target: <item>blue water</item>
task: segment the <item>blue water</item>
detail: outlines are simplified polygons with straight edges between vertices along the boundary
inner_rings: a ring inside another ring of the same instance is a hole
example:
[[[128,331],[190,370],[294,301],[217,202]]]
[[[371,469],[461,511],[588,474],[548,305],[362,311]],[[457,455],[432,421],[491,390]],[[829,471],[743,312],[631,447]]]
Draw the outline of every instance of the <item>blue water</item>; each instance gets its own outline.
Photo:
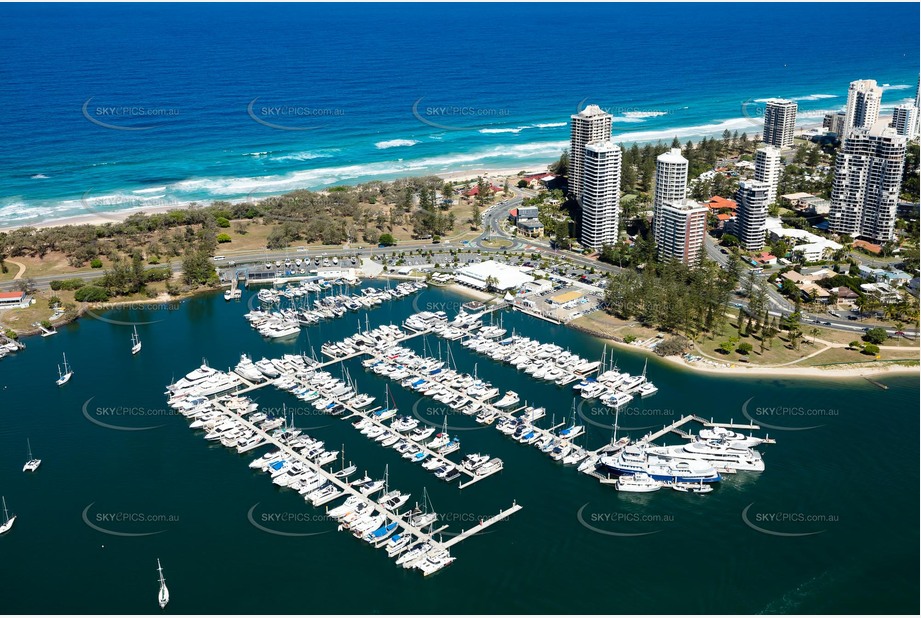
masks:
[[[534,169],[554,159],[568,143],[568,118],[582,104],[595,102],[615,114],[614,139],[623,142],[697,138],[730,130],[758,134],[758,100],[776,95],[798,99],[801,120],[820,122],[824,111],[842,108],[849,81],[868,77],[890,86],[883,97],[886,109],[914,96],[919,73],[918,5],[847,4],[749,5],[396,5],[354,7],[341,5],[92,5],[0,6],[0,79],[4,114],[0,123],[0,223],[23,224],[91,212],[246,197],[415,174],[482,169]],[[859,24],[860,36],[848,36],[846,51],[834,24]]]

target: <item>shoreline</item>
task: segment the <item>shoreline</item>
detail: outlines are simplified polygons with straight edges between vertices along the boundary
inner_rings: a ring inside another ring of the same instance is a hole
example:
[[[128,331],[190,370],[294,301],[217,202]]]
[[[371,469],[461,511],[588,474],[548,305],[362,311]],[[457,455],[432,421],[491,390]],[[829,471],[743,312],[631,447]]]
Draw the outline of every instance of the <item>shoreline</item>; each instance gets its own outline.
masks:
[[[0,232],[7,232],[17,229],[28,227],[39,229],[62,227],[70,225],[103,225],[109,223],[121,223],[130,216],[142,213],[147,215],[160,214],[175,210],[187,209],[191,204],[197,204],[201,207],[209,207],[215,202],[222,201],[235,204],[247,201],[247,198],[234,198],[212,197],[204,200],[175,201],[167,205],[141,206],[109,211],[99,211],[87,206],[85,214],[72,214],[35,223],[27,223],[6,225],[0,222]],[[465,182],[474,181],[479,177],[496,182],[515,177],[522,171],[531,174],[549,172],[548,168],[557,159],[550,159],[538,164],[522,161],[522,167],[510,168],[506,165],[499,167],[479,167],[474,169],[433,172],[426,172],[422,170],[414,174],[405,174],[392,178],[388,182],[401,178],[425,176],[437,176],[447,182]],[[821,126],[821,122],[811,120],[795,127],[798,134]],[[289,189],[251,199],[255,202],[289,193],[296,189]],[[696,145],[705,137],[715,137],[717,133],[710,135],[687,138]],[[661,140],[642,140],[634,143],[641,144],[653,144]],[[351,183],[347,181],[339,184],[353,186],[363,183]],[[327,189],[307,189],[316,192],[322,192]],[[625,146],[635,142],[624,141]],[[620,143],[615,136],[614,142]]]
[[[660,356],[650,349],[618,341],[591,329],[567,324],[568,327],[601,340],[620,349],[629,350],[659,359],[677,369],[685,369],[692,372],[724,376],[761,378],[772,377],[811,379],[845,379],[864,378],[872,376],[921,374],[921,362],[910,359],[887,361],[878,366],[873,365],[874,361],[849,364],[842,363],[838,368],[825,368],[816,365],[760,366],[756,365],[746,366],[734,363],[730,366],[716,366],[698,362],[689,363],[679,356]],[[915,365],[902,365],[909,362],[919,363]]]

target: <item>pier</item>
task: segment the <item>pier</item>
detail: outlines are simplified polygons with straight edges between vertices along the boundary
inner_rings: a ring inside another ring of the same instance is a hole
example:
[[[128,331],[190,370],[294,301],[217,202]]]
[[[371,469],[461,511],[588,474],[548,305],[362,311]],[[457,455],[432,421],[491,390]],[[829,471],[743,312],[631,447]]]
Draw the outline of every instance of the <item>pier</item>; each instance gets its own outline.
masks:
[[[425,541],[431,544],[433,550],[447,550],[454,545],[480,532],[490,526],[505,519],[523,507],[514,502],[511,508],[503,510],[488,520],[481,522],[479,526],[463,532],[457,536],[443,543],[435,539],[434,535],[448,529],[447,525],[429,532],[408,523],[408,515],[411,510],[401,513],[390,511],[370,496],[362,493],[351,485],[302,455],[282,441],[257,426],[236,411],[215,400],[212,404],[224,413],[263,438],[259,446],[272,444],[288,458],[299,463],[305,468],[321,476],[340,490],[340,494],[336,495],[334,499],[345,495],[354,496],[369,503],[389,520],[400,524],[405,532],[413,534],[420,541]]]
[[[514,501],[511,507],[500,512],[487,520],[481,520],[478,525],[468,530],[462,532],[448,541],[443,543],[443,547],[448,548],[462,541],[483,531],[490,526],[505,519],[511,515],[521,510],[522,506],[518,504]]]

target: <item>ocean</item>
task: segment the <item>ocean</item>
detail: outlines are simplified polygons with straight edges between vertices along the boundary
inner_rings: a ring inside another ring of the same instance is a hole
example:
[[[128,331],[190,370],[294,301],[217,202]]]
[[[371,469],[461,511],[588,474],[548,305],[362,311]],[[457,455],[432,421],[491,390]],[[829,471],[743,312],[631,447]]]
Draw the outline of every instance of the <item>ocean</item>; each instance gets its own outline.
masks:
[[[185,614],[465,613],[708,614],[745,613],[904,614],[918,613],[918,377],[881,377],[885,391],[862,379],[835,381],[753,378],[696,374],[651,357],[646,374],[660,389],[653,397],[631,401],[619,415],[620,434],[638,437],[688,412],[725,422],[754,418],[777,443],[761,447],[767,470],[730,476],[712,494],[621,494],[460,414],[449,417],[450,431],[461,438],[461,453],[482,452],[505,460],[504,471],[461,491],[359,434],[343,420],[321,416],[290,395],[269,387],[253,393],[262,410],[289,411],[298,426],[326,443],[378,479],[388,464],[391,487],[412,493],[411,505],[427,492],[451,535],[518,502],[524,509],[453,548],[456,562],[429,578],[397,567],[386,556],[345,534],[292,491],[279,488],[245,465],[265,449],[242,456],[206,441],[165,405],[164,386],[206,361],[215,368],[230,368],[244,351],[256,359],[303,352],[354,333],[359,324],[398,323],[420,308],[454,311],[467,299],[432,287],[416,295],[304,329],[298,339],[286,343],[265,341],[242,319],[254,294],[245,290],[242,302],[226,303],[220,294],[205,294],[175,304],[115,309],[62,327],[57,336],[27,339],[27,349],[0,361],[0,491],[18,521],[0,540],[0,613],[144,614],[158,612],[156,560],[160,558],[172,597],[167,611]],[[573,391],[541,382],[454,344],[450,353],[456,366],[548,408],[542,427],[571,417]],[[507,330],[560,344],[587,358],[601,358],[605,345],[598,339],[512,311],[500,315]],[[389,388],[400,411],[441,427],[445,407],[392,383]],[[612,414],[585,403],[577,409],[588,431],[579,442],[594,449],[611,439]],[[352,359],[344,365],[361,390],[383,400],[387,383]],[[629,349],[613,351],[618,367],[637,375],[646,357]],[[64,388],[53,385],[63,352],[76,373]],[[446,343],[416,338],[410,346],[447,358]],[[27,439],[43,464],[35,474],[22,473]],[[144,348],[136,357],[130,354],[132,323],[136,323]]]
[[[908,4],[753,4],[680,4],[466,4],[308,5],[105,4],[0,6],[0,78],[4,116],[0,126],[0,225],[34,225],[71,216],[259,197],[300,188],[312,189],[402,176],[487,169],[540,170],[568,146],[568,117],[590,102],[614,114],[614,140],[623,143],[696,139],[728,130],[759,134],[762,99],[780,96],[798,100],[800,121],[819,124],[825,111],[842,109],[849,81],[870,77],[885,85],[884,111],[915,96],[919,73],[918,5]],[[846,37],[842,24],[860,24]]]

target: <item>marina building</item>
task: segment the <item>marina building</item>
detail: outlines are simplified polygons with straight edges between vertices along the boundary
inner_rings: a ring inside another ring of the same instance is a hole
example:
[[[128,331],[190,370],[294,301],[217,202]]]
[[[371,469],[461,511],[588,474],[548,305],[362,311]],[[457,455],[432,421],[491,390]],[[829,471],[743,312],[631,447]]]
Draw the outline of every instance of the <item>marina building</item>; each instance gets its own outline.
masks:
[[[763,138],[763,142],[767,145],[783,148],[792,146],[797,110],[797,102],[785,99],[768,99],[765,104]]]
[[[482,291],[489,288],[489,282],[493,283],[492,288],[499,291],[504,291],[517,288],[527,283],[533,282],[535,278],[523,272],[518,268],[492,260],[471,264],[455,271],[455,281]]]
[[[834,178],[832,187],[829,228],[832,232],[868,239],[883,244],[893,238],[902,177],[907,147],[907,137],[899,134],[884,121],[879,121],[870,130],[855,130],[846,137],[836,159]]]
[[[586,247],[597,250],[606,244],[611,245],[616,244],[618,236],[622,155],[621,149],[609,139],[603,141],[593,142],[584,146],[583,166],[581,174],[581,193],[579,197],[581,212],[580,242]]]
[[[31,299],[27,296],[25,292],[17,291],[11,292],[0,292],[0,309],[9,308],[23,308],[29,306]]]
[[[734,227],[742,247],[748,251],[759,251],[764,248],[765,238],[765,222],[767,217],[769,188],[767,183],[755,180],[753,181],[741,181],[736,197],[738,205],[737,219]]]
[[[781,152],[779,148],[775,146],[765,146],[756,150],[755,157],[755,168],[754,179],[768,185],[768,205],[772,204],[776,202],[779,182],[782,169]]]
[[[570,162],[568,174],[568,191],[571,196],[577,199],[582,195],[583,159],[585,152],[585,146],[594,142],[611,140],[613,115],[605,112],[597,105],[588,105],[580,112],[571,116]]]
[[[657,210],[655,216],[654,236],[656,244],[657,258],[660,261],[678,260],[687,265],[695,265],[700,261],[706,227],[708,208],[693,201],[684,199],[663,202]]]
[[[859,129],[870,129],[875,125],[879,117],[880,104],[883,92],[875,80],[858,80],[850,83],[845,111],[845,118],[843,130],[839,135],[842,139],[847,137],[851,131]]]

